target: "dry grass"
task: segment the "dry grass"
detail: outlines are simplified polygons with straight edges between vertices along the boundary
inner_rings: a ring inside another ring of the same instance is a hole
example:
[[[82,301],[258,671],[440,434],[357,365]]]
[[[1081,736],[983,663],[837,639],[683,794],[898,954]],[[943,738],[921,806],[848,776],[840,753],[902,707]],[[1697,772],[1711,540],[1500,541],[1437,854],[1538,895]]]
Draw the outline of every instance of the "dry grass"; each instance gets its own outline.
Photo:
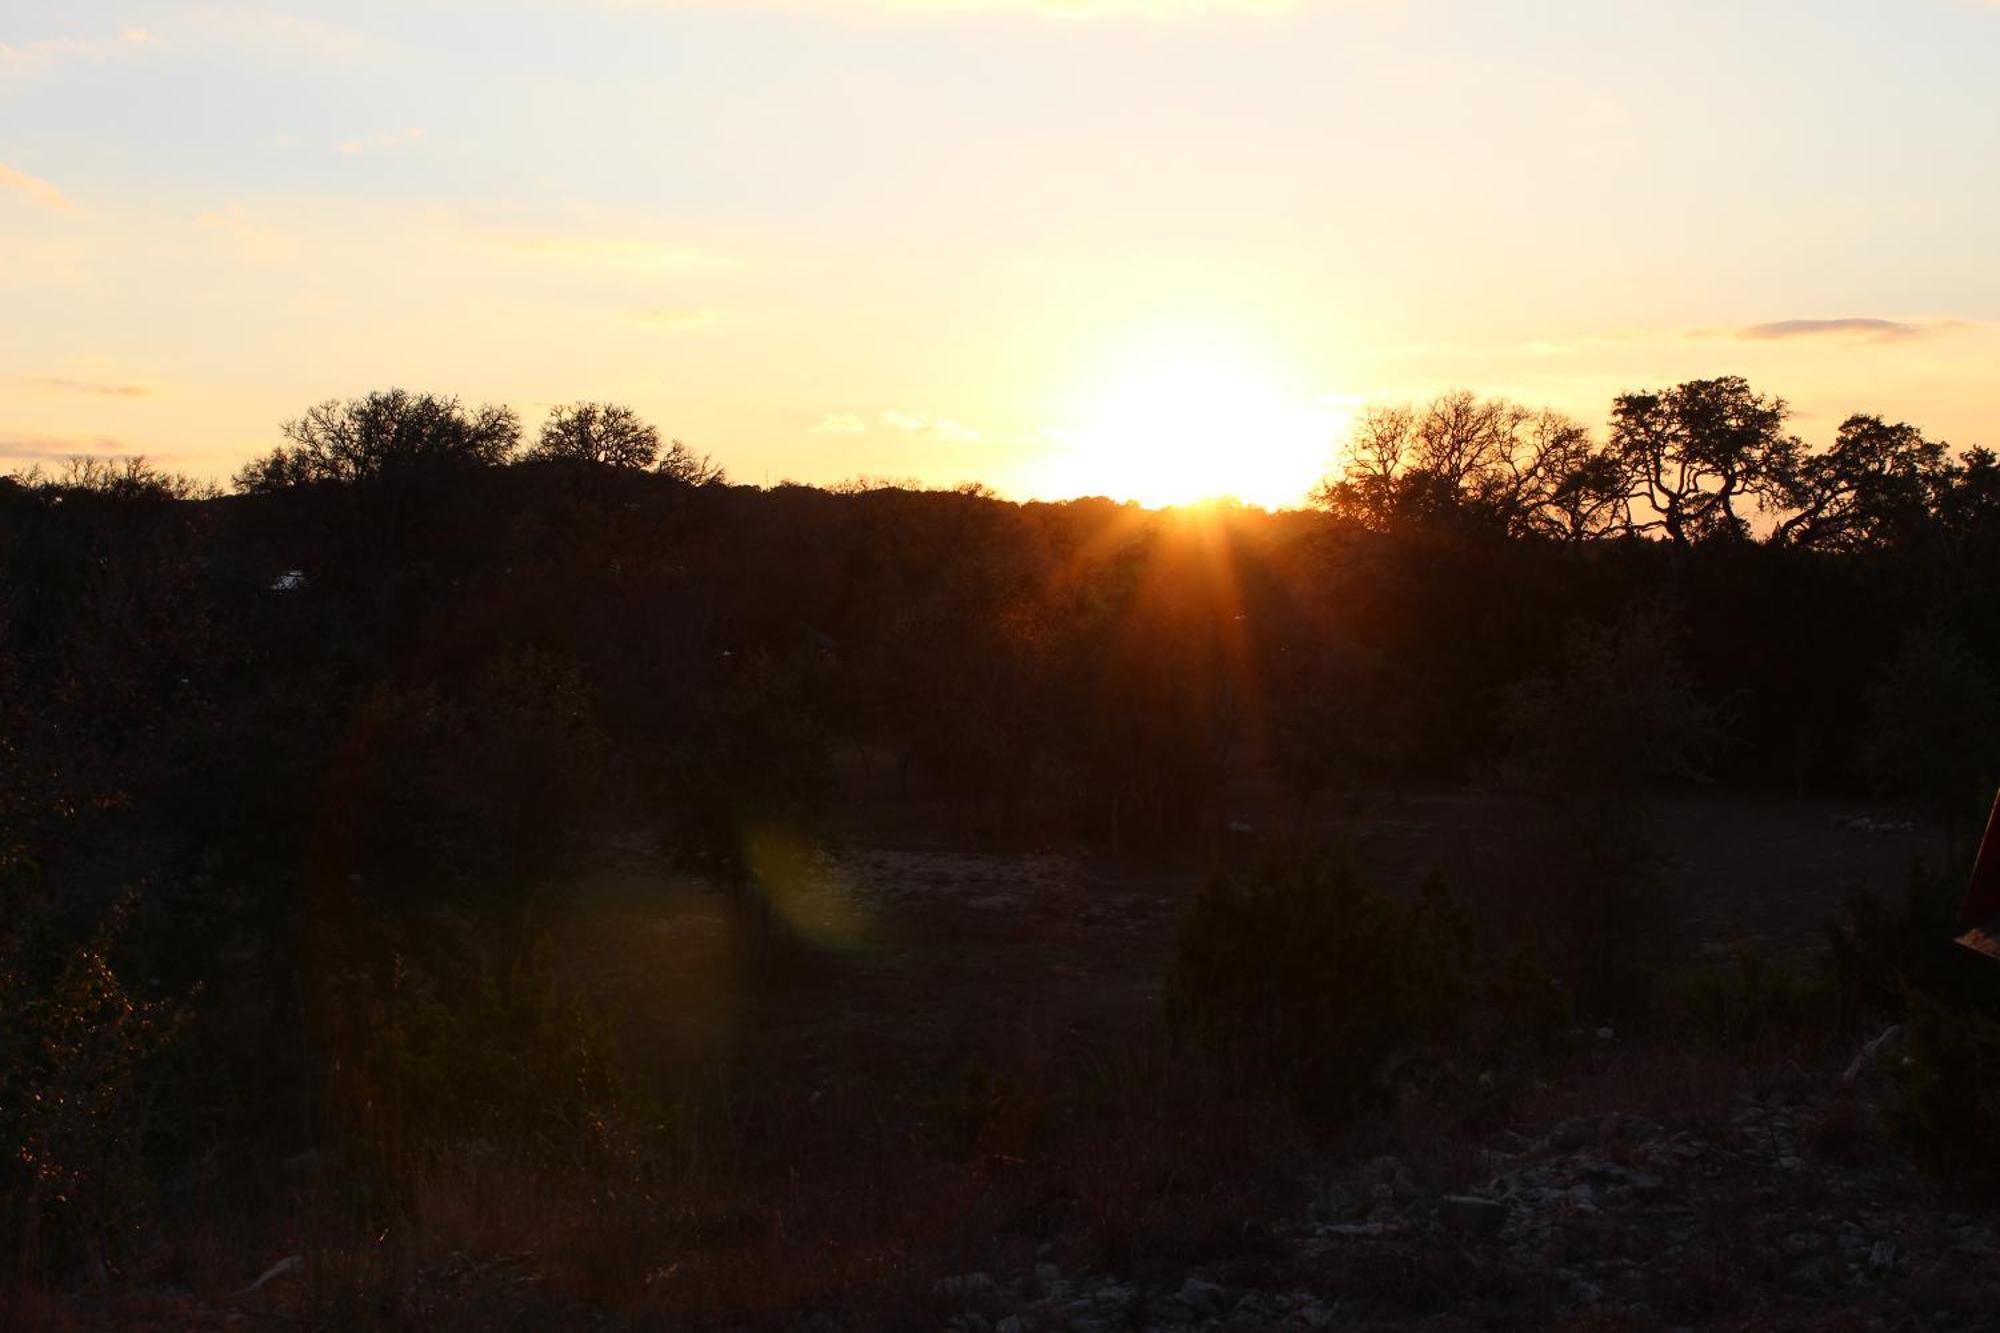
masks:
[[[1581,1071],[1527,1090],[1514,1103],[1519,1124],[1541,1128],[1565,1119],[1621,1111],[1647,1116],[1668,1125],[1714,1128],[1725,1122],[1730,1107],[1750,1089],[1753,1078],[1740,1061],[1715,1052],[1651,1047],[1620,1053],[1599,1072]]]

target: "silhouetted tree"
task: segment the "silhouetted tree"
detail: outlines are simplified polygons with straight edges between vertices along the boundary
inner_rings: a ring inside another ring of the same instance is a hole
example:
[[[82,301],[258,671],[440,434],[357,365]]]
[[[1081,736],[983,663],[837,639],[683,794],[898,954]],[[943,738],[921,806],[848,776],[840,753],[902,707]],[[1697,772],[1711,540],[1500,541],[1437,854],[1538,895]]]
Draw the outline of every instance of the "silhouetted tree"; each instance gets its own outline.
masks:
[[[696,452],[680,440],[674,439],[655,465],[655,472],[693,486],[719,485],[727,481],[725,470],[708,455]]]
[[[213,499],[221,493],[213,483],[159,469],[144,456],[109,458],[80,455],[64,459],[53,473],[34,467],[12,479],[28,490],[52,494],[78,492],[123,501],[179,501]]]
[[[581,402],[554,408],[540,430],[536,445],[525,456],[530,460],[571,460],[628,468],[651,468],[659,454],[660,438],[658,430],[627,407],[611,403]]]
[[[1405,406],[1369,409],[1357,425],[1349,442],[1349,464],[1339,479],[1323,483],[1313,497],[1319,507],[1381,531],[1410,522],[1472,524],[1515,536],[1538,535],[1572,540],[1601,535],[1615,526],[1619,492],[1614,471],[1581,424],[1552,410],[1536,411],[1503,399],[1482,399],[1467,391],[1454,391],[1418,409]]]
[[[1964,451],[1959,462],[1951,470],[1950,482],[1938,499],[1940,523],[1956,545],[1963,547],[1967,541],[1983,538],[1988,544],[2000,537],[2000,456],[1990,449],[1976,446]],[[1976,559],[1982,548],[1975,544],[1968,551]]]
[[[1758,396],[1741,376],[1686,382],[1661,392],[1623,394],[1614,401],[1610,446],[1626,481],[1627,527],[1634,532],[1659,531],[1677,545],[1748,534],[1747,519],[1736,511],[1739,500],[1749,500],[1766,509],[1782,508],[1794,495],[1801,444],[1782,430],[1788,409],[1782,399]]]
[[[507,462],[520,442],[518,417],[508,407],[487,405],[468,411],[456,399],[392,389],[345,401],[327,400],[280,427],[288,444],[244,466],[233,479],[237,490],[255,493],[320,482],[351,483],[443,467],[490,466]]]
[[[1926,439],[1918,429],[1904,422],[1892,425],[1875,415],[1854,415],[1843,423],[1834,444],[1827,451],[1800,458],[1789,502],[1798,511],[1781,521],[1772,540],[1825,549],[1877,549],[1913,543],[1936,524],[1944,495],[1955,478],[1944,444]]]

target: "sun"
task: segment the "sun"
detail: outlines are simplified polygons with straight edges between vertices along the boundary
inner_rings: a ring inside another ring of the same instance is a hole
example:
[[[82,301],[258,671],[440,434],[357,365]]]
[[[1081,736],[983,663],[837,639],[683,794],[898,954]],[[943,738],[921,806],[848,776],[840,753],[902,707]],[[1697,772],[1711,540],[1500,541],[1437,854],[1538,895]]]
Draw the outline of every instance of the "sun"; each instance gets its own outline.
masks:
[[[1296,505],[1324,472],[1341,415],[1322,402],[1300,401],[1250,365],[1223,355],[1196,351],[1159,357],[1127,370],[1089,400],[1081,425],[1047,432],[1062,448],[1059,487],[1070,494],[1100,494],[1156,507],[1230,498],[1270,507]]]

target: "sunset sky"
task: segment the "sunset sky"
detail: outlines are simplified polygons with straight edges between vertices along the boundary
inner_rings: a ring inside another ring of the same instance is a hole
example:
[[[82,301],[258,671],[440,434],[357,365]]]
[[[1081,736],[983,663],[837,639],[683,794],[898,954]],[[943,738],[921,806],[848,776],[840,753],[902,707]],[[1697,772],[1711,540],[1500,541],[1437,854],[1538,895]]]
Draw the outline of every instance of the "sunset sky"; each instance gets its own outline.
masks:
[[[3,0],[0,30],[0,471],[73,452],[149,454],[183,471],[223,477],[309,402],[394,385],[514,404],[531,432],[554,401],[621,400],[753,482],[877,475],[986,480],[1011,496],[1101,493],[1152,500],[1229,490],[1269,504],[1294,500],[1323,469],[1354,406],[1467,387],[1602,420],[1614,392],[1731,372],[1793,402],[1798,432],[1819,444],[1851,410],[1909,419],[1956,444],[2000,444],[2000,5],[1972,0],[1545,0],[1102,0],[410,0],[256,5]]]

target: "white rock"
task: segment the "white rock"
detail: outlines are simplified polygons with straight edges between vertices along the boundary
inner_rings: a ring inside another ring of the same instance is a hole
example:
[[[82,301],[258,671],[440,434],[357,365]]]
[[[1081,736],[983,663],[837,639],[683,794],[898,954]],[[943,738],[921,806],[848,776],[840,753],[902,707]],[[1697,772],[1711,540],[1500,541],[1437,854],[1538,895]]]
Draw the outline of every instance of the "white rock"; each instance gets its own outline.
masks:
[[[301,1271],[303,1267],[303,1257],[295,1254],[282,1259],[268,1269],[244,1290],[244,1294],[257,1291],[279,1278]]]

